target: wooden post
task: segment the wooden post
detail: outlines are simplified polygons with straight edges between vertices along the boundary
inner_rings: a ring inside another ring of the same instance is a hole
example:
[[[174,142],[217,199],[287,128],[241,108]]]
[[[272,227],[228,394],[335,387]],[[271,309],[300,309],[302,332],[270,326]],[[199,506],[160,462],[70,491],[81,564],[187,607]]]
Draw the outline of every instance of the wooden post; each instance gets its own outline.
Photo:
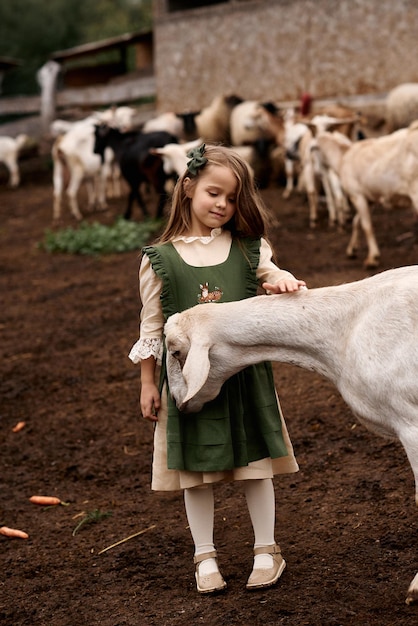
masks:
[[[52,60],[48,60],[37,72],[37,80],[41,87],[41,113],[42,129],[44,133],[48,132],[51,123],[55,117],[56,113],[56,83],[57,77],[61,68],[60,64]]]

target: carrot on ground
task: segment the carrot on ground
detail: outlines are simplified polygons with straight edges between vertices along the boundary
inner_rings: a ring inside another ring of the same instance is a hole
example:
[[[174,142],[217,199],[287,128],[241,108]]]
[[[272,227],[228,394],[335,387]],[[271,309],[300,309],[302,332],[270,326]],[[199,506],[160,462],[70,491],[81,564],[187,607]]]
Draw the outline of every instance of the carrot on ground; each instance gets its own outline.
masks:
[[[29,498],[30,502],[40,505],[45,506],[50,506],[57,505],[62,503],[60,499],[58,497],[46,496],[38,495],[34,495]]]
[[[0,526],[0,534],[12,538],[17,538],[28,539],[29,535],[25,532],[17,529],[10,528],[6,526],[2,526],[1,528]]]
[[[12,428],[12,432],[16,433],[20,431],[25,427],[26,423],[25,421],[18,421],[15,426]]]

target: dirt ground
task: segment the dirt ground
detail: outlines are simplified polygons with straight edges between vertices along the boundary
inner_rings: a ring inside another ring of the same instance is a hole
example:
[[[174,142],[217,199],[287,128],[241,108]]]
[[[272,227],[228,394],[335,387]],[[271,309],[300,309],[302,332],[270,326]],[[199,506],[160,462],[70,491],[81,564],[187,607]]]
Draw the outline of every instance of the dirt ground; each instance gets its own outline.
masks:
[[[244,587],[251,568],[253,536],[240,483],[216,486],[216,540],[220,563],[228,585],[227,593],[213,597],[199,596],[195,589],[192,560],[193,548],[185,517],[181,493],[155,494],[149,488],[152,447],[152,426],[140,418],[138,405],[139,373],[127,356],[138,330],[137,252],[97,258],[44,253],[36,246],[51,223],[51,173],[48,160],[30,159],[22,163],[22,187],[9,190],[0,172],[1,405],[0,523],[27,531],[29,540],[0,538],[0,622],[6,626],[232,626],[415,626],[418,622],[418,606],[405,605],[406,588],[417,570],[417,520],[412,473],[400,444],[379,438],[358,424],[334,387],[316,374],[291,366],[276,364],[274,371],[286,419],[300,466],[300,473],[275,479],[277,510],[277,536],[288,566],[275,589],[249,593]],[[272,213],[272,237],[281,266],[291,270],[312,288],[360,279],[372,273],[362,269],[365,247],[356,261],[344,258],[349,235],[328,229],[324,209],[316,231],[308,228],[307,204],[302,196],[283,202],[280,187],[274,185],[262,193]],[[414,225],[409,208],[391,212],[375,209],[374,222],[383,257],[379,270],[418,262],[418,246],[408,234]],[[56,495],[69,505],[43,508],[28,502],[32,494]],[[111,200],[109,212],[87,217],[110,224],[124,209],[125,199]],[[79,523],[94,512],[99,519],[74,531]],[[11,430],[20,421],[27,423],[19,433]],[[74,223],[66,213],[63,225]]]

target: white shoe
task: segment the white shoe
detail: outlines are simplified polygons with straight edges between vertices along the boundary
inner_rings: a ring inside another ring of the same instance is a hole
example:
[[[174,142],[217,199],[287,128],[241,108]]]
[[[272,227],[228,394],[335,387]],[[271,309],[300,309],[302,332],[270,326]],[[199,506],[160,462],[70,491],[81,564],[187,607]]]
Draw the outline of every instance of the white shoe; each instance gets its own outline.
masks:
[[[277,583],[286,566],[286,563],[281,554],[280,547],[276,544],[253,549],[255,557],[260,554],[270,554],[273,558],[273,567],[260,569],[262,568],[253,569],[251,574],[247,581],[246,588],[251,590],[254,589],[258,589],[271,586]]]
[[[196,566],[195,577],[196,579],[197,589],[199,593],[212,593],[224,590],[226,587],[226,583],[219,571],[208,574],[200,575],[199,570],[199,564],[203,561],[212,558],[216,559],[217,555],[216,551],[200,554],[194,557],[194,562]]]

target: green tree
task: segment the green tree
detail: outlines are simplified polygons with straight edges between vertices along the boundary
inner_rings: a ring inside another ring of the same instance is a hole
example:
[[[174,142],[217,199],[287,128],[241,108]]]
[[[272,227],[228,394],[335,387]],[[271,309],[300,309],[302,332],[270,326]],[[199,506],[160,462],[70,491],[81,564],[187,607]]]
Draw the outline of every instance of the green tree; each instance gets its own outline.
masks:
[[[23,63],[20,67],[6,73],[2,91],[4,95],[39,93],[39,86],[36,79],[36,72],[48,59],[52,52],[112,36],[151,27],[151,0],[76,0],[0,0],[0,55],[19,59]]]
[[[82,28],[82,37],[83,41],[96,41],[104,38],[116,36],[125,33],[133,32],[145,29],[151,28],[152,22],[151,16],[152,10],[152,4],[151,0],[90,0],[87,4],[86,11],[88,14]]]

